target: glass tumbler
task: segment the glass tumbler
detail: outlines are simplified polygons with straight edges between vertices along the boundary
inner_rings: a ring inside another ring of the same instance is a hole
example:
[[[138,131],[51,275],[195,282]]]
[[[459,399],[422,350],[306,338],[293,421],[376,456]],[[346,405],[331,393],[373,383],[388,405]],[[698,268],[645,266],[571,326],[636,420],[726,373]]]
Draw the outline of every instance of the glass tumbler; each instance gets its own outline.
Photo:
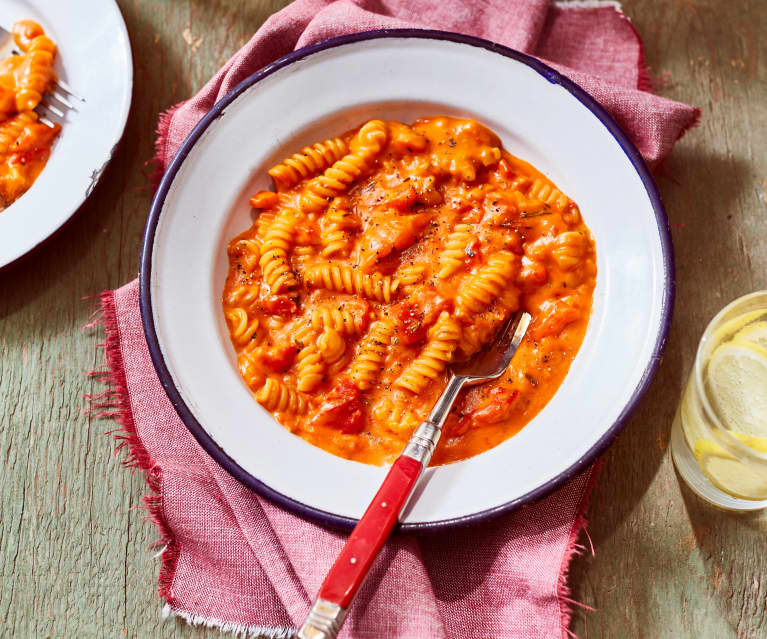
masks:
[[[756,510],[767,507],[767,291],[759,291],[737,299],[720,311],[707,326],[698,347],[694,365],[673,422],[671,437],[671,451],[677,471],[695,493],[716,506],[737,511]]]

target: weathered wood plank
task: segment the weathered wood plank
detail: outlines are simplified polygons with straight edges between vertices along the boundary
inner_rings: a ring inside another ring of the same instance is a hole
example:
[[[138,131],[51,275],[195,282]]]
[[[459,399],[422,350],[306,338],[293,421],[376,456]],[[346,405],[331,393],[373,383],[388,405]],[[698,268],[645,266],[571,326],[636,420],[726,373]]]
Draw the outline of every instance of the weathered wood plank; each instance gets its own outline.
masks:
[[[99,389],[81,373],[101,363],[94,349],[98,335],[78,332],[90,310],[80,298],[123,283],[136,275],[139,241],[151,196],[144,178],[158,112],[197,90],[283,1],[120,0],[133,44],[136,78],[132,112],[123,144],[94,196],[54,240],[0,275],[0,464],[4,480],[0,489],[0,634],[21,637],[217,637],[217,632],[192,629],[177,621],[162,622],[155,590],[158,567],[147,548],[156,532],[137,507],[145,490],[141,477],[117,469],[118,460],[108,459],[114,444],[102,434],[110,425],[81,416],[81,394]],[[678,302],[668,349],[657,380],[623,435],[608,453],[604,472],[592,500],[589,531],[598,554],[577,559],[572,571],[573,597],[598,609],[594,612],[577,612],[573,629],[582,637],[699,638],[758,637],[767,635],[765,518],[733,516],[707,508],[679,484],[665,449],[673,412],[699,336],[708,318],[732,297],[767,285],[767,132],[767,102],[764,34],[767,24],[764,5],[757,0],[624,0],[624,7],[645,39],[646,55],[664,95],[700,105],[705,110],[701,126],[681,142],[659,182],[672,223],[677,254]]]

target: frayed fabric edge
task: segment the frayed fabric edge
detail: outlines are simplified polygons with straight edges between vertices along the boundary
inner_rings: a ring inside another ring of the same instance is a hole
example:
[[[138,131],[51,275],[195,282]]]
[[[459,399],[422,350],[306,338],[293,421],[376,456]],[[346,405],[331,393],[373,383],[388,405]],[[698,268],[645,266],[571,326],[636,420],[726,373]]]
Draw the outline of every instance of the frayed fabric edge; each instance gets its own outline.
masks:
[[[118,423],[119,428],[106,432],[118,442],[114,455],[124,448],[128,451],[121,464],[126,467],[143,471],[151,493],[143,497],[143,505],[160,534],[160,539],[152,545],[163,550],[160,552],[161,562],[157,593],[167,602],[171,603],[171,588],[180,552],[176,539],[165,517],[161,491],[162,483],[162,469],[154,463],[139,437],[135,426],[124,367],[113,291],[104,291],[99,296],[101,316],[91,320],[90,326],[103,325],[105,332],[104,350],[107,369],[91,371],[89,375],[97,378],[108,386],[104,392],[84,397],[89,403],[89,413],[96,418],[113,419]]]
[[[556,590],[556,594],[560,610],[561,635],[563,639],[576,639],[576,635],[570,630],[573,613],[573,605],[591,611],[595,611],[592,607],[574,600],[570,597],[571,589],[568,583],[572,559],[584,553],[585,547],[576,543],[581,530],[586,532],[587,520],[585,514],[588,510],[589,500],[602,466],[601,458],[592,466],[587,483],[576,511],[576,518],[572,525],[560,568]],[[593,544],[591,547],[593,555]]]
[[[174,617],[179,617],[189,624],[196,627],[214,628],[222,632],[231,634],[242,639],[293,639],[298,636],[296,629],[287,627],[254,626],[225,621],[220,619],[191,613],[176,609],[170,604],[166,603],[162,610],[163,619]]]
[[[161,113],[158,117],[158,122],[155,131],[156,137],[154,145],[154,154],[152,161],[154,164],[154,169],[148,176],[149,182],[155,190],[158,187],[167,167],[165,160],[167,148],[169,132],[174,113],[186,102],[182,101]]]
[[[643,43],[629,16],[624,13],[621,3],[611,0],[560,0],[553,3],[558,9],[579,9],[584,10],[593,9],[612,8],[625,20],[626,20],[633,30],[639,44],[638,68],[637,89],[646,92],[652,92],[654,88],[653,82],[650,74],[651,68],[646,64],[645,59]]]

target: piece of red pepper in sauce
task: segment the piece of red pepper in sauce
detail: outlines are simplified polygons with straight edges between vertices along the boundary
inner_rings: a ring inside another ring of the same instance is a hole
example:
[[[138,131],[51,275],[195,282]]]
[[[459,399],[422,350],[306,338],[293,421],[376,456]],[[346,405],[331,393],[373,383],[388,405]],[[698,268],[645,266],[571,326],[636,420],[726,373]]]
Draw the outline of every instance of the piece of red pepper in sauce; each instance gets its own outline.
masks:
[[[471,425],[475,426],[498,423],[507,419],[511,414],[514,402],[519,394],[518,390],[502,386],[499,386],[492,389],[489,394],[489,402],[484,406],[471,413]]]
[[[397,332],[400,340],[405,344],[409,345],[424,341],[428,325],[424,321],[424,311],[418,303],[400,304],[395,314],[398,329]]]
[[[295,314],[298,309],[295,299],[285,294],[279,294],[275,295],[271,295],[260,302],[261,309],[266,313],[272,315],[278,315],[283,316]]]
[[[392,189],[393,193],[384,203],[386,207],[392,208],[401,213],[409,212],[418,197],[418,193],[412,185],[404,184]]]
[[[361,432],[364,426],[364,411],[361,391],[348,379],[343,377],[338,379],[334,387],[328,392],[323,403],[310,423],[316,426],[325,426],[339,431],[346,434],[355,434]]]
[[[281,373],[285,372],[292,364],[296,356],[296,348],[292,346],[285,346],[281,347],[272,347],[260,353],[259,358],[265,366],[276,372]]]

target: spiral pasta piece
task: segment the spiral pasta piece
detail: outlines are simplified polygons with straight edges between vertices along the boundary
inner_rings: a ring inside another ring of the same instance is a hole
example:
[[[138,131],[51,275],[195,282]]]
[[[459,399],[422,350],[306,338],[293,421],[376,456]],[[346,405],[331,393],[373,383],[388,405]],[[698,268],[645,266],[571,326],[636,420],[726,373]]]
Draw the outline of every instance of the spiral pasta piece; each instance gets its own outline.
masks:
[[[267,231],[274,221],[276,216],[276,211],[272,210],[262,210],[255,222],[255,232],[254,237],[259,244],[263,244],[265,240]]]
[[[271,191],[262,190],[257,192],[250,198],[249,203],[254,209],[267,210],[276,208],[281,202],[281,195]]]
[[[349,231],[359,229],[361,225],[358,217],[344,207],[341,202],[334,201],[322,219],[321,238],[323,246],[322,253],[323,257],[330,257],[336,254],[348,255],[351,242]]]
[[[324,360],[328,365],[332,365],[339,361],[344,355],[346,348],[346,342],[341,333],[332,328],[325,328],[317,339],[317,346]]]
[[[16,107],[19,112],[34,109],[41,100],[43,94],[56,82],[56,75],[53,69],[53,63],[56,52],[56,46],[53,41],[42,33],[40,28],[40,34],[32,38],[24,48],[20,43],[20,46],[26,53],[25,59],[17,71],[16,102]]]
[[[427,272],[427,266],[420,264],[411,264],[400,267],[395,274],[395,280],[402,286],[408,286],[417,284],[424,280]]]
[[[393,331],[393,323],[387,319],[377,320],[371,327],[370,330],[361,341],[359,348],[350,368],[350,377],[353,383],[361,390],[366,390],[372,386],[384,365],[387,351]]]
[[[465,280],[459,290],[455,300],[457,314],[461,317],[467,317],[474,313],[482,312],[491,304],[512,281],[516,268],[516,255],[507,251],[501,250],[491,256],[486,264]]]
[[[446,240],[444,248],[439,257],[440,270],[437,275],[439,279],[444,279],[450,276],[464,266],[467,255],[466,250],[473,238],[470,224],[461,223],[456,225]]]
[[[245,344],[259,337],[257,333],[259,326],[259,322],[258,318],[249,318],[247,311],[244,308],[236,307],[227,310],[225,315],[231,326],[230,333],[235,342],[241,345]]]
[[[314,329],[318,331],[328,328],[330,328],[342,334],[349,336],[361,333],[365,328],[367,324],[367,318],[361,314],[356,314],[342,308],[328,307],[319,307],[312,310],[311,320],[311,324]]]
[[[333,198],[346,190],[351,183],[367,168],[367,158],[361,155],[349,154],[336,162],[321,175],[310,180],[300,198],[301,210],[309,212],[318,212],[324,209]]]
[[[273,178],[278,190],[288,190],[304,179],[312,177],[323,171],[346,154],[348,150],[347,144],[339,137],[328,139],[310,146],[305,147],[299,152],[291,156],[269,170],[268,174]]]
[[[37,114],[32,111],[26,111],[0,123],[0,155],[4,155],[10,153],[13,145],[19,138],[27,125],[37,122],[38,118]]]
[[[326,208],[332,199],[346,190],[350,184],[369,168],[369,161],[379,153],[387,138],[386,124],[379,120],[373,120],[362,126],[353,143],[352,152],[342,157],[320,175],[310,180],[301,196],[300,201],[301,210],[308,212],[318,212]]]
[[[270,411],[276,411],[295,414],[301,414],[305,412],[308,406],[308,400],[303,394],[290,388],[283,383],[273,378],[269,377],[261,388],[255,395],[255,399],[265,408]]]
[[[586,234],[575,231],[567,231],[556,236],[551,248],[551,257],[563,271],[571,271],[581,264],[589,249],[590,245],[590,240]]]
[[[556,211],[561,213],[567,206],[570,202],[569,198],[560,191],[547,182],[540,178],[536,178],[528,192],[528,197],[534,199],[538,200],[546,204]]]
[[[234,245],[234,249],[243,258],[239,261],[245,268],[248,273],[252,272],[255,269],[259,262],[260,254],[260,245],[258,241],[254,239],[240,239]]]
[[[260,292],[260,286],[258,283],[250,284],[243,282],[231,289],[226,296],[226,302],[231,305],[239,305],[245,307],[247,307],[257,300]]]
[[[405,389],[417,394],[423,391],[429,383],[440,376],[450,361],[461,337],[461,330],[457,320],[446,311],[443,311],[434,325],[429,331],[426,346],[419,356],[408,366],[394,383],[397,387]]]
[[[309,267],[303,276],[307,285],[334,291],[360,295],[367,298],[389,303],[398,288],[398,283],[392,280],[391,276],[385,276],[379,273],[367,274],[347,264],[321,264]]]
[[[386,398],[377,403],[371,410],[371,416],[375,421],[384,426],[390,431],[397,433],[412,433],[422,420],[419,410],[408,406],[405,397],[398,397],[396,401],[391,398]]]
[[[349,245],[349,239],[347,233],[335,226],[330,225],[326,228],[323,228],[322,239],[324,246],[321,253],[325,257],[330,257],[336,254],[344,254],[348,251]]]
[[[288,253],[292,247],[297,217],[297,212],[291,209],[283,209],[276,217],[266,232],[264,242],[261,248],[261,255],[259,263],[262,270],[262,275],[265,282],[275,294],[298,285],[288,260]]]
[[[379,153],[386,142],[388,138],[388,129],[386,123],[380,120],[370,120],[362,126],[351,144],[351,151],[362,155],[369,158]]]
[[[292,254],[293,256],[294,265],[299,272],[311,261],[315,261],[316,255],[315,247],[310,245],[298,245],[293,248]]]
[[[39,36],[44,35],[44,31],[41,25],[35,21],[30,19],[23,19],[14,23],[11,30],[13,38],[20,51],[24,52],[28,51],[33,40]]]
[[[297,387],[298,391],[307,392],[313,390],[322,380],[325,374],[325,362],[316,342],[316,333],[308,322],[299,327],[293,337],[299,350],[296,359]]]

